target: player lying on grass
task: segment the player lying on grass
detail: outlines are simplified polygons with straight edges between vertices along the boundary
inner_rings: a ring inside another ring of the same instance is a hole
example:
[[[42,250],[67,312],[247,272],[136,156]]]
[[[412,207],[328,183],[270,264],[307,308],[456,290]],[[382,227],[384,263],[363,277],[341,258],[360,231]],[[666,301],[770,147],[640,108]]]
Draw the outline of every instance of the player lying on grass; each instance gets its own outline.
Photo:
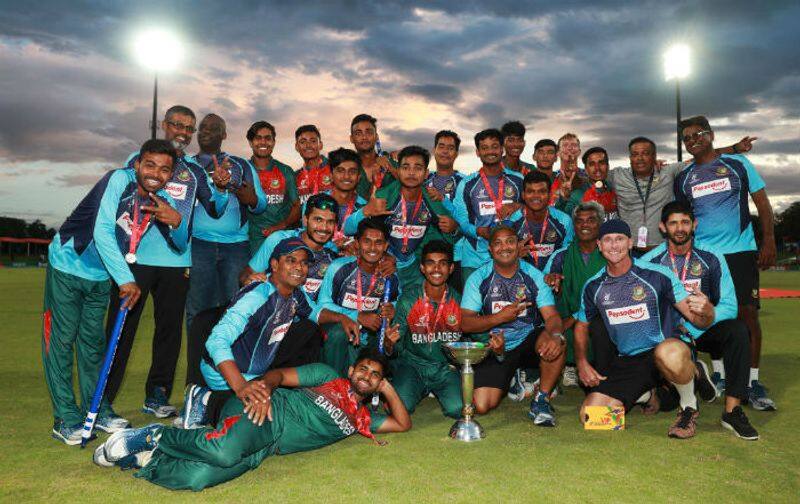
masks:
[[[676,309],[687,320],[697,327],[708,328],[715,321],[715,309],[705,294],[696,290],[689,296],[679,280],[668,268],[632,259],[630,253],[633,243],[629,226],[623,221],[615,219],[601,224],[598,246],[608,265],[587,281],[583,289],[582,300],[575,327],[575,354],[580,380],[590,390],[581,407],[580,420],[585,422],[585,406],[623,407],[628,410],[652,389],[660,385],[662,377],[679,391],[683,410],[694,397],[696,368],[689,347],[679,339],[674,337]],[[587,352],[590,334],[595,364],[588,363]],[[670,428],[670,436],[676,427],[677,423]]]
[[[386,358],[370,348],[361,352],[345,378],[340,378],[332,368],[320,363],[298,367],[272,370],[254,383],[254,393],[243,401],[237,398],[229,399],[215,428],[185,430],[154,424],[138,429],[128,429],[114,434],[94,452],[94,462],[101,466],[142,467],[136,476],[168,488],[199,490],[231,480],[256,467],[267,457],[274,454],[281,455],[320,448],[357,433],[374,440],[374,433],[404,432],[411,428],[411,419],[393,387],[386,379],[387,365]],[[390,414],[370,413],[363,402],[377,392],[382,395]]]
[[[397,303],[395,319],[399,330],[387,332],[385,347],[387,353],[396,356],[391,362],[394,387],[409,412],[413,412],[417,404],[431,392],[435,395],[445,415],[459,419],[463,405],[459,373],[451,367],[442,350],[442,344],[461,340],[460,294],[448,286],[447,282],[454,269],[452,247],[444,241],[434,240],[423,247],[419,269],[424,277],[422,284],[417,284],[404,291]]]

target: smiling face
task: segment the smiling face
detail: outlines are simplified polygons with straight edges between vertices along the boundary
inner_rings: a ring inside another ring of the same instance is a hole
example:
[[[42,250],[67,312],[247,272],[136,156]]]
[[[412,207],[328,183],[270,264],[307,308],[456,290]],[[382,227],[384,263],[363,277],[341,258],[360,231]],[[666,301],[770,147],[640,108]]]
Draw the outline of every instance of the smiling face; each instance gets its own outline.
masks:
[[[659,223],[660,231],[665,234],[670,243],[677,245],[683,245],[692,239],[697,224],[688,214],[675,212],[669,215],[666,222]]]
[[[692,125],[683,129],[682,134],[683,143],[688,152],[694,157],[701,156],[714,149],[713,146],[714,135],[713,131],[705,130],[700,125]]]
[[[639,142],[631,145],[630,150],[630,162],[632,170],[634,174],[641,177],[648,176],[652,173],[656,163],[656,155],[655,150],[649,142]]]
[[[606,179],[609,167],[606,155],[601,152],[597,152],[589,155],[587,158],[585,169],[590,180],[594,182],[599,181],[603,181]]]
[[[489,244],[490,253],[495,263],[501,266],[509,266],[518,262],[518,249],[519,241],[517,235],[511,230],[503,229],[495,233]]]
[[[154,193],[164,188],[166,184],[172,176],[174,167],[173,162],[173,158],[166,154],[154,153],[145,152],[134,164],[135,168],[137,183],[145,192]]]
[[[174,113],[163,120],[161,125],[165,139],[171,142],[174,148],[182,153],[190,143],[195,129],[196,119],[188,115],[179,113]]]
[[[366,229],[361,237],[357,241],[359,249],[359,256],[361,260],[369,264],[377,264],[382,258],[387,249],[389,244],[382,232],[376,229]]]
[[[324,210],[317,208],[313,208],[309,214],[303,217],[303,225],[309,238],[315,243],[320,246],[324,245],[332,239],[337,221],[337,216],[332,210]]]
[[[535,182],[533,183],[526,183],[523,192],[523,200],[527,208],[535,212],[541,211],[547,207],[549,202],[549,192],[547,182]]]
[[[615,265],[626,259],[633,244],[633,240],[622,233],[611,233],[603,236],[598,242],[599,248],[603,256],[610,265]]]
[[[526,143],[524,137],[519,136],[515,135],[509,135],[504,138],[504,148],[507,156],[515,158],[519,158],[522,154],[524,150]]]
[[[292,289],[302,286],[305,282],[308,272],[308,252],[304,249],[298,249],[291,253],[270,260],[273,280],[274,282],[288,286]]]
[[[435,145],[433,155],[437,165],[444,168],[448,168],[452,167],[458,155],[458,151],[456,147],[456,143],[454,137],[442,136]]]
[[[575,216],[574,221],[574,225],[577,237],[580,242],[585,242],[596,241],[599,234],[600,221],[595,211],[578,211]]]
[[[480,141],[476,151],[478,157],[484,165],[493,165],[500,162],[503,151],[503,147],[498,138],[489,137]]]
[[[344,161],[332,169],[331,173],[333,186],[340,191],[347,192],[354,190],[358,182],[359,174],[359,169],[357,163],[353,161]]]
[[[207,115],[201,121],[198,128],[197,135],[198,144],[203,152],[211,153],[219,151],[223,141],[226,137],[226,127],[225,123],[220,117],[213,115]]]
[[[348,375],[352,389],[359,395],[363,397],[369,396],[375,393],[384,377],[384,371],[382,365],[378,362],[368,359],[362,359],[354,364],[354,366],[350,367]]]
[[[253,152],[253,156],[257,158],[268,158],[271,156],[276,143],[276,140],[272,132],[269,128],[264,127],[258,130],[249,144]]]
[[[423,157],[419,155],[409,155],[403,157],[399,165],[398,174],[401,185],[407,188],[415,188],[421,186],[427,177],[428,171]]]
[[[440,252],[433,252],[426,255],[423,259],[420,265],[420,270],[428,283],[434,287],[439,287],[445,284],[447,280],[454,270],[454,264],[450,262],[447,254]]]
[[[570,173],[564,173],[570,175],[577,167],[577,161],[581,152],[580,143],[577,138],[568,137],[561,139],[559,143],[558,156],[560,158],[562,171],[569,169]]]
[[[312,131],[307,131],[300,134],[300,135],[296,140],[295,148],[305,162],[316,159],[318,158],[323,147],[323,143],[318,135]]]
[[[378,138],[377,132],[375,126],[369,121],[362,121],[352,125],[350,139],[357,152],[362,153],[374,151],[376,142]]]

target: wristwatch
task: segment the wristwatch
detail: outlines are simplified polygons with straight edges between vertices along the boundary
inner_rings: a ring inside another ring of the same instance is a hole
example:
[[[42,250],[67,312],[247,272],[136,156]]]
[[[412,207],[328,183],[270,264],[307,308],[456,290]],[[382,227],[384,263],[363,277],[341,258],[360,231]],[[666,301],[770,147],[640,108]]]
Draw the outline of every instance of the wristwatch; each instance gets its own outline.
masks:
[[[555,332],[552,334],[554,337],[558,337],[561,341],[563,345],[564,344],[566,343],[566,339],[562,333],[560,332]]]

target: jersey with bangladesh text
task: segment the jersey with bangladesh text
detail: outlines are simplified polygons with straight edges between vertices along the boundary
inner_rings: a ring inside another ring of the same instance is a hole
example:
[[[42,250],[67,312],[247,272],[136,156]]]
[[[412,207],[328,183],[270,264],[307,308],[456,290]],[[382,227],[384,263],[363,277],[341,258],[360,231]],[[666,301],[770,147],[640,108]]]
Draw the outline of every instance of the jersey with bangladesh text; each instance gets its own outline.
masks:
[[[461,302],[461,308],[483,315],[491,315],[499,312],[506,306],[516,302],[532,302],[531,306],[524,310],[511,322],[493,328],[504,332],[506,350],[512,350],[521,344],[528,335],[536,328],[544,324],[539,309],[545,306],[556,306],[551,288],[545,283],[543,274],[527,262],[520,261],[518,269],[510,279],[496,272],[492,261],[477,269],[467,280]]]
[[[400,338],[395,346],[395,352],[399,357],[417,365],[436,364],[448,364],[448,360],[442,350],[442,345],[460,340],[462,336],[460,306],[460,295],[453,289],[447,286],[444,306],[441,305],[441,299],[429,299],[424,293],[423,283],[411,286],[398,300],[394,320],[399,326]]]
[[[587,323],[597,316],[601,317],[611,339],[615,344],[620,355],[630,356],[651,350],[666,338],[675,334],[675,312],[674,305],[688,296],[681,282],[668,268],[644,261],[634,260],[629,270],[622,275],[615,277],[608,274],[607,267],[601,270],[587,281],[584,286],[581,298],[581,307],[575,319]]]
[[[313,195],[321,192],[328,191],[333,188],[331,170],[328,159],[324,156],[321,156],[322,161],[319,167],[314,168],[302,167],[295,172],[295,179],[298,195],[302,205]]]
[[[268,278],[268,282],[254,282],[241,289],[236,295],[220,321],[213,329],[206,343],[206,353],[201,364],[201,370],[209,387],[214,390],[227,390],[229,386],[217,367],[221,362],[233,360],[247,382],[262,375],[267,371],[273,360],[280,344],[295,318],[318,320],[320,310],[314,307],[307,295],[301,289],[294,289],[288,297],[283,297]]]
[[[299,199],[293,170],[285,164],[271,157],[267,169],[257,169],[251,158],[251,163],[254,167],[260,184],[267,200],[267,204],[265,210],[259,214],[248,212],[249,227],[248,234],[250,240],[251,252],[255,251],[264,240],[263,230],[285,220],[289,213],[293,204]]]
[[[764,188],[765,183],[748,159],[742,155],[721,155],[710,163],[699,165],[693,162],[676,175],[674,186],[676,200],[687,202],[691,204],[698,222],[695,234],[696,239],[719,253],[726,254],[757,250],[748,205],[748,196]]]
[[[535,248],[522,258],[541,271],[545,268],[548,260],[556,251],[569,245],[574,238],[574,231],[572,221],[567,214],[553,207],[549,207],[545,220],[541,223],[535,223],[527,219],[526,214],[527,209],[523,206],[523,209],[516,212],[510,217],[512,227],[516,232],[521,243],[531,238]]]

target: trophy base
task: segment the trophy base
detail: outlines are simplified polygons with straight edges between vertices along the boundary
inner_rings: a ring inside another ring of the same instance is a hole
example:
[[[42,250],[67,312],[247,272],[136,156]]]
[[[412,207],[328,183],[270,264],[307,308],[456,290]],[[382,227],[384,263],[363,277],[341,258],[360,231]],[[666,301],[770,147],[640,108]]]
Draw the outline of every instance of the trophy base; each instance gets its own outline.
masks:
[[[485,432],[481,425],[476,420],[467,420],[462,418],[455,422],[451,428],[449,434],[450,437],[456,440],[467,442],[479,441],[485,437]]]

